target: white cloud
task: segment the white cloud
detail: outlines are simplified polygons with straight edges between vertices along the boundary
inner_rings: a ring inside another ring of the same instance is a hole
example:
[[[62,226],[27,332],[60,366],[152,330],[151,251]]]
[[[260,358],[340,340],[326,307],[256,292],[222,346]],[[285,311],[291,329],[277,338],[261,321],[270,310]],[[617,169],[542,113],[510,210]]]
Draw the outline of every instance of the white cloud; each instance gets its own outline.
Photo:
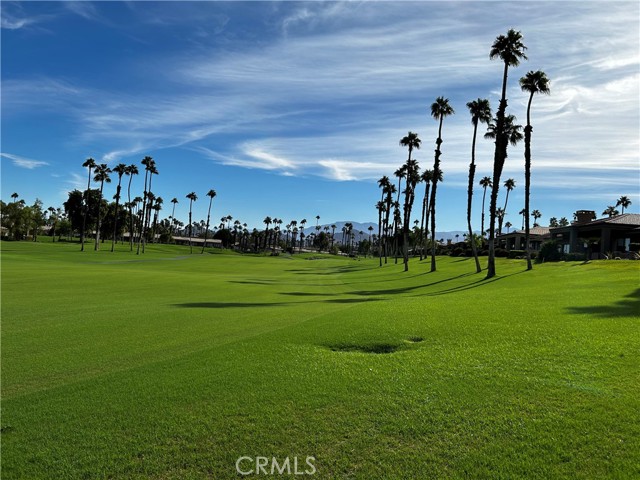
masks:
[[[44,161],[30,159],[25,157],[20,156],[3,152],[0,153],[0,157],[9,158],[15,166],[26,169],[32,170],[40,167],[49,165],[49,163]]]

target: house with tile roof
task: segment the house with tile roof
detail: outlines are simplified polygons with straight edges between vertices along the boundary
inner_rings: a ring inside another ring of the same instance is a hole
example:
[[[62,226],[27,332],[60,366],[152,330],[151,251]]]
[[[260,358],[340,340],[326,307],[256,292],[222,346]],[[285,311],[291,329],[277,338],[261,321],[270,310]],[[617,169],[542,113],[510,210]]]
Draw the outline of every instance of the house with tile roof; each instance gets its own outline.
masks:
[[[636,258],[640,248],[640,214],[628,213],[607,218],[597,219],[594,211],[578,211],[575,216],[576,220],[569,226],[550,228],[550,238],[561,243],[564,253],[586,253],[590,259],[608,258],[610,254],[622,258]]]
[[[525,240],[526,234],[525,230],[514,230],[514,231],[497,236],[497,244],[499,248],[503,248],[507,250],[525,250]],[[538,251],[543,243],[551,238],[550,232],[550,228],[545,226],[536,226],[530,228],[530,251]]]

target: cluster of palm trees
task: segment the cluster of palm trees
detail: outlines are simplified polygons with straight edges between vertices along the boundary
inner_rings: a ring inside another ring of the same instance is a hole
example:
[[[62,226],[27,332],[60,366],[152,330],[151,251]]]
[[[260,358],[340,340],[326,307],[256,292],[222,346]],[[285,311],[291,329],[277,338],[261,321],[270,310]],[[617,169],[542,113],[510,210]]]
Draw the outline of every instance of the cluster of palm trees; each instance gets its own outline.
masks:
[[[626,196],[621,196],[616,202],[615,206],[609,205],[602,213],[603,217],[605,215],[610,218],[624,213],[625,208],[628,208],[632,203],[630,199]],[[618,211],[616,207],[621,207],[622,211]]]
[[[140,170],[136,164],[128,165],[121,163],[110,169],[106,164],[97,164],[93,158],[89,158],[81,165],[88,169],[88,178],[87,189],[83,195],[83,219],[80,233],[81,241],[81,251],[84,251],[87,226],[87,220],[90,210],[94,206],[90,205],[91,180],[100,184],[97,209],[97,221],[94,250],[99,250],[101,241],[100,237],[102,217],[100,205],[103,203],[104,183],[112,183],[111,174],[117,174],[118,181],[114,197],[115,201],[114,221],[111,250],[113,253],[117,236],[123,176],[129,176],[127,191],[128,201],[122,204],[127,211],[130,251],[134,250],[135,245],[137,254],[144,253],[147,241],[156,242],[156,228],[164,200],[153,193],[152,188],[153,176],[159,174],[155,160],[149,156],[145,156],[141,162],[145,172],[143,193],[142,197],[131,198],[131,188],[133,177],[139,174]],[[189,217],[189,243],[192,253],[192,203],[198,199],[194,191],[185,196],[190,200]],[[206,244],[209,225],[212,202],[217,193],[211,189],[207,194],[210,198],[202,253]],[[180,224],[175,218],[175,208],[178,201],[175,197],[170,201],[173,205],[171,231]]]
[[[490,49],[489,59],[501,59],[504,63],[500,103],[494,118],[488,100],[479,98],[466,104],[470,114],[473,127],[469,173],[467,211],[467,226],[469,240],[474,238],[471,222],[472,202],[476,166],[475,151],[478,126],[483,122],[488,126],[484,137],[495,141],[493,175],[481,178],[480,185],[484,188],[481,231],[484,235],[484,219],[486,191],[490,189],[487,278],[495,277],[495,243],[496,233],[501,234],[510,192],[515,188],[515,180],[509,179],[505,182],[506,194],[504,208],[498,208],[497,203],[502,173],[507,157],[508,145],[516,146],[524,137],[525,145],[524,157],[525,163],[525,193],[524,222],[527,264],[528,269],[532,268],[529,247],[530,225],[529,220],[530,208],[531,166],[531,138],[533,128],[531,122],[531,107],[534,94],[549,94],[549,80],[543,71],[530,71],[519,80],[522,91],[528,93],[527,120],[523,135],[521,125],[517,125],[515,116],[507,113],[507,85],[509,68],[518,66],[521,60],[527,59],[521,33],[510,28],[507,34],[498,36]],[[406,272],[408,268],[408,240],[409,222],[417,183],[425,181],[425,192],[422,208],[420,235],[421,252],[424,246],[424,232],[429,230],[431,235],[431,271],[436,271],[436,203],[438,182],[442,181],[441,155],[443,119],[455,113],[447,98],[438,97],[431,107],[431,116],[439,122],[433,168],[420,174],[417,161],[411,157],[413,150],[420,148],[421,142],[417,134],[410,132],[400,140],[400,145],[409,148],[408,160],[395,174],[399,180],[397,190],[385,175],[377,182],[382,190],[382,199],[377,205],[379,222],[380,254],[380,266],[384,253],[385,259],[390,248],[398,249],[398,229],[403,225],[402,247]],[[478,274],[482,270],[479,261],[475,241],[470,241]],[[404,194],[403,212],[400,212],[400,193]],[[401,190],[400,181],[405,178],[405,190]],[[535,210],[534,221],[539,217],[539,212]],[[389,223],[393,208],[392,224]]]

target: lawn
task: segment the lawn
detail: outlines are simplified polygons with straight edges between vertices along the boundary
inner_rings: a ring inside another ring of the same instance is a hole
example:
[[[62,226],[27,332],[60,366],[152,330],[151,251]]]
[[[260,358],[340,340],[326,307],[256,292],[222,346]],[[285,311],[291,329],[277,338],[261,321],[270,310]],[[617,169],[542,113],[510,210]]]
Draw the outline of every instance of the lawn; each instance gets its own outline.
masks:
[[[209,479],[242,478],[235,468],[239,457],[298,458],[302,472],[310,456],[316,475],[295,475],[292,464],[290,477],[384,479],[407,478],[619,478],[640,477],[640,262],[621,261],[543,264],[526,273],[523,261],[498,259],[498,277],[488,282],[476,273],[471,259],[440,257],[436,273],[428,273],[428,263],[412,260],[408,274],[392,262],[380,269],[376,259],[358,260],[321,255],[264,257],[215,252],[190,255],[187,247],[151,246],[143,257],[122,251],[79,252],[76,244],[2,243],[2,479]]]

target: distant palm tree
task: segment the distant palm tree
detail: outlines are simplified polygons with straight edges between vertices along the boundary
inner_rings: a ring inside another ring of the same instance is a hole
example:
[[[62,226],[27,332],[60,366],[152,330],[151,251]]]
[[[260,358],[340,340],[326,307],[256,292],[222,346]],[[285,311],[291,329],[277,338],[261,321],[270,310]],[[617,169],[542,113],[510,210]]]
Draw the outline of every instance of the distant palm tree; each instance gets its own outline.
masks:
[[[610,219],[611,218],[620,214],[618,210],[614,207],[616,206],[608,206],[602,213],[603,216],[607,215]]]
[[[217,195],[216,194],[215,190],[212,189],[208,191],[206,195],[210,198],[210,204],[209,202],[207,217],[205,229],[205,234],[204,241],[202,249],[201,254],[203,254],[205,249],[208,233],[208,231],[210,223],[210,215],[213,198]]]
[[[144,254],[145,244],[146,246],[147,233],[150,228],[151,218],[151,212],[153,208],[155,196],[152,192],[152,179],[154,174],[158,174],[155,161],[151,160],[147,167],[149,170],[149,181],[148,196],[149,200],[147,203],[147,211],[144,217],[144,221],[143,232],[145,232],[142,245],[142,250]]]
[[[193,202],[197,201],[198,198],[195,192],[190,193],[185,196],[190,200],[189,209],[189,239],[190,253],[193,253],[192,242],[192,206]]]
[[[484,231],[485,215],[485,204],[486,192],[488,187],[492,187],[492,179],[488,176],[486,176],[481,179],[479,183],[483,188],[484,192],[483,193],[482,209],[481,224],[481,231],[480,233],[482,238],[484,239],[485,229]]]
[[[81,234],[81,251],[84,251],[84,246],[86,231],[86,222],[89,209],[89,203],[91,178],[92,171],[96,166],[95,160],[92,158],[88,158],[81,166],[88,168],[88,182],[87,189],[85,193],[85,198],[83,220]],[[14,201],[16,197],[17,199],[17,194],[15,194]]]
[[[444,118],[455,113],[448,100],[443,97],[438,97],[435,102],[431,105],[431,116],[435,119],[439,121],[438,136],[436,142],[436,147],[433,171],[434,173],[431,192],[430,206],[432,245],[431,262],[431,272],[436,271],[436,245],[435,241],[436,223],[436,219],[435,215],[436,209],[436,195],[439,175],[440,175],[440,162],[442,138],[442,127]]]
[[[408,158],[403,167],[406,180],[404,211],[403,245],[404,271],[408,271],[408,242],[409,226],[412,207],[415,196],[415,186],[420,180],[418,164],[412,157],[412,153],[414,149],[420,149],[421,141],[416,133],[410,131],[399,141],[399,145],[408,148]]]
[[[512,226],[511,222],[507,221],[505,224],[505,226],[507,229],[507,233],[509,233],[509,231]]]
[[[489,249],[487,274],[486,279],[496,276],[495,261],[495,225],[497,205],[497,199],[501,175],[507,155],[507,149],[509,138],[505,131],[505,121],[507,102],[506,93],[507,89],[508,69],[519,65],[521,59],[526,59],[525,51],[527,47],[522,42],[522,34],[510,28],[507,34],[498,36],[492,45],[489,55],[490,59],[500,58],[504,64],[501,98],[496,116],[496,132],[494,158],[491,199],[490,204]]]
[[[262,248],[266,249],[267,247],[267,241],[269,230],[269,226],[272,222],[272,217],[268,216],[262,221],[264,222],[266,226],[264,234],[264,247]]]
[[[131,183],[134,175],[138,175],[138,167],[136,164],[132,164],[127,167],[125,172],[129,177],[129,184],[127,187],[127,197],[129,201],[129,251],[133,252],[133,235],[135,228],[134,229],[133,212],[133,204],[131,201]]]
[[[176,204],[180,203],[179,202],[177,198],[175,196],[173,199],[172,197],[171,203],[173,204],[172,211],[172,216],[171,214],[172,222],[172,226],[170,230],[171,235],[173,235],[173,225],[175,218],[175,212]]]
[[[534,219],[534,225],[532,226],[536,227],[540,225],[537,224],[537,220],[542,217],[542,215],[539,210],[533,210],[531,213],[531,215]]]
[[[621,206],[622,208],[622,212],[620,213],[624,214],[624,210],[629,207],[632,203],[630,199],[626,196],[621,196],[617,201],[616,206]]]
[[[12,193],[11,197],[13,200],[12,204],[13,203],[15,203],[19,197],[19,194],[15,192],[13,193]],[[85,166],[84,163],[83,166]]]
[[[115,243],[117,228],[117,223],[119,211],[119,204],[121,196],[120,194],[121,188],[122,176],[126,173],[127,169],[127,165],[123,163],[120,163],[113,168],[113,172],[118,173],[118,183],[115,196],[116,204],[115,203],[114,226],[112,240],[111,252],[114,252]]]
[[[529,71],[525,76],[520,79],[520,84],[522,91],[530,93],[527,109],[527,124],[525,128],[525,150],[524,154],[525,158],[525,210],[527,213],[525,216],[525,248],[527,263],[527,270],[532,270],[532,264],[529,246],[530,234],[529,218],[528,214],[530,207],[531,162],[531,136],[533,128],[531,124],[530,114],[533,97],[535,93],[550,94],[549,84],[549,80],[543,71],[539,70],[537,72]]]
[[[100,237],[101,223],[101,211],[103,195],[103,187],[105,182],[110,184],[111,180],[109,173],[111,173],[111,169],[105,164],[101,164],[97,166],[96,165],[95,170],[94,181],[100,183],[100,190],[98,207],[97,220],[97,224],[95,242],[95,251],[99,250]]]
[[[469,238],[473,240],[473,232],[471,222],[472,206],[473,190],[476,166],[475,161],[475,152],[478,124],[483,123],[488,124],[491,120],[491,110],[489,100],[477,98],[479,99],[467,103],[466,105],[469,110],[473,126],[473,132],[471,152],[471,161],[469,167],[469,176],[467,206],[467,223]],[[478,256],[476,244],[474,241],[470,241],[473,255],[475,260],[477,274],[482,271]],[[484,205],[482,214],[484,215]],[[484,204],[484,196],[483,198],[483,206]]]
[[[560,227],[564,227],[569,225],[569,222],[567,218],[565,217],[561,217],[558,223]]]
[[[144,187],[142,200],[142,213],[140,223],[139,225],[137,249],[136,254],[140,254],[141,249],[141,245],[143,241],[144,233],[145,235],[144,228],[147,206],[148,194],[150,190],[148,192],[148,181],[150,169],[154,162],[151,156],[145,156],[141,162],[141,164],[145,166],[145,172]]]
[[[526,220],[527,211],[524,207],[523,209],[519,211],[519,215],[523,216],[522,217],[522,228],[524,231]]]
[[[506,192],[505,203],[503,209],[504,213],[503,218],[507,211],[507,206],[510,192],[515,188],[516,184],[515,180],[511,178],[508,178],[504,183],[504,187],[506,188]],[[499,236],[502,232],[502,223],[503,222],[499,221],[498,232]]]
[[[382,223],[383,219],[382,213],[384,209],[384,203],[385,195],[390,184],[389,177],[384,176],[378,181],[378,185],[382,191],[381,195],[381,199],[376,206],[378,210],[379,215],[378,230],[378,250],[380,262],[379,262],[382,267],[382,255],[384,246],[383,245],[384,237],[383,239],[384,232]]]

